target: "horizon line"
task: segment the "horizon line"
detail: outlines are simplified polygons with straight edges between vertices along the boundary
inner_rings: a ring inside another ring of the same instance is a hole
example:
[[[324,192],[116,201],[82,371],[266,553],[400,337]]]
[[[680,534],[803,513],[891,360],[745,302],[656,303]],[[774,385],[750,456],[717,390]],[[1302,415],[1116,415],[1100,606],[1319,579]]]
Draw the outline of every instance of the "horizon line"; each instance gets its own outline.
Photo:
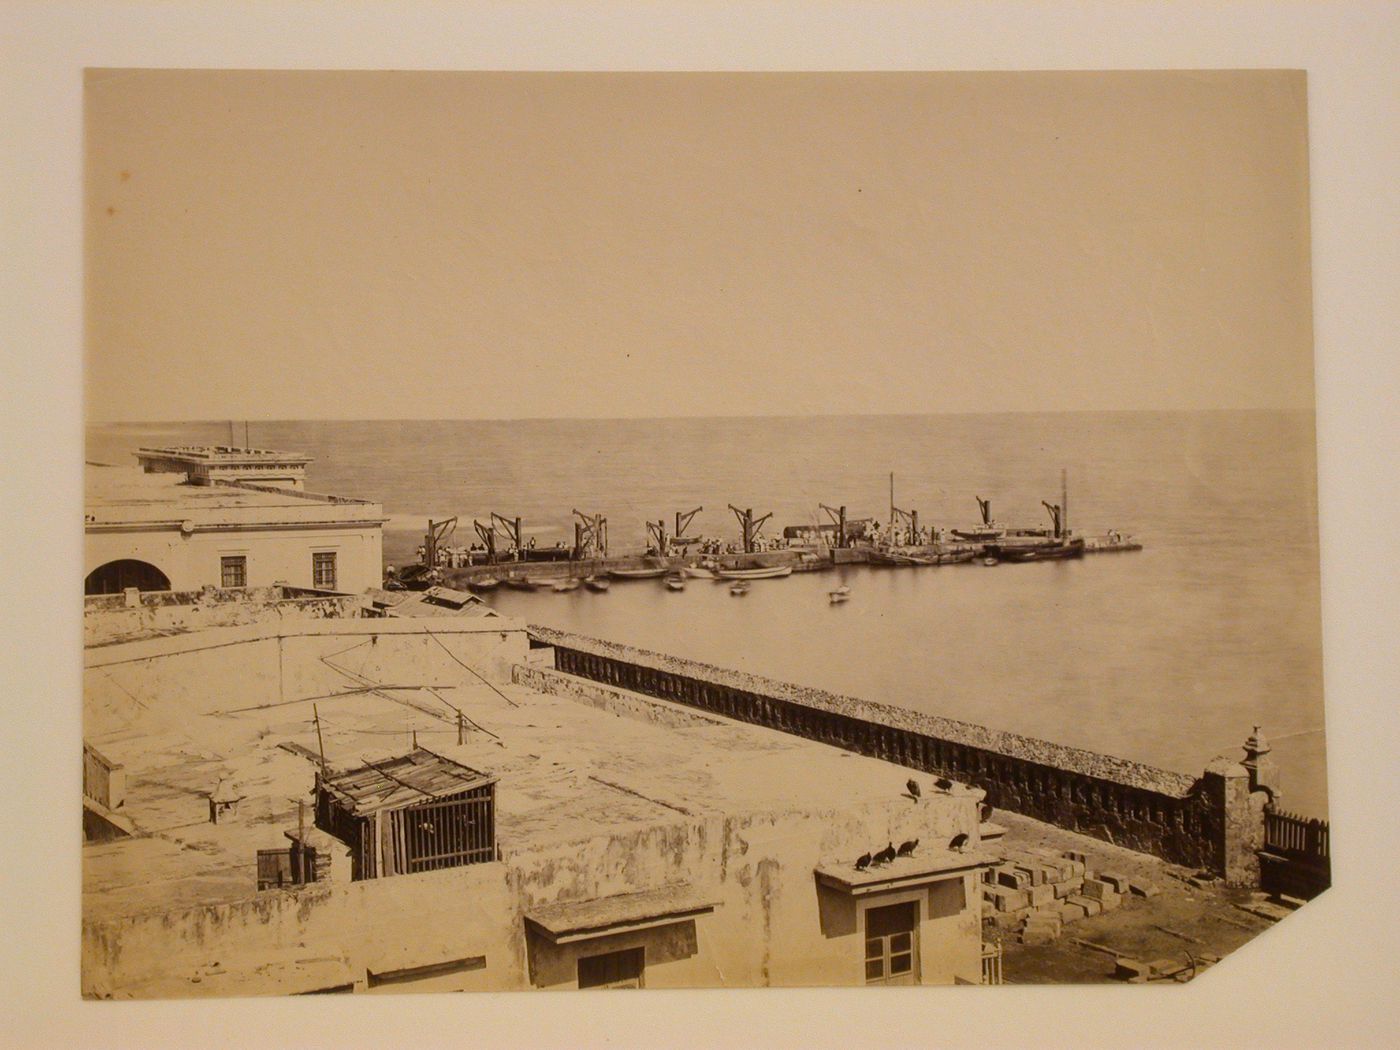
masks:
[[[695,420],[868,419],[925,418],[951,416],[1133,414],[1194,414],[1240,412],[1316,414],[1316,406],[1250,406],[1242,407],[1209,406],[1192,408],[1060,409],[959,410],[924,412],[859,413],[839,412],[739,414],[694,414],[663,416],[511,416],[490,417],[442,416],[367,416],[345,417],[328,416],[226,417],[180,417],[137,419],[83,419],[83,426],[135,426],[181,424],[296,423],[458,422],[473,423],[558,422],[667,422]]]

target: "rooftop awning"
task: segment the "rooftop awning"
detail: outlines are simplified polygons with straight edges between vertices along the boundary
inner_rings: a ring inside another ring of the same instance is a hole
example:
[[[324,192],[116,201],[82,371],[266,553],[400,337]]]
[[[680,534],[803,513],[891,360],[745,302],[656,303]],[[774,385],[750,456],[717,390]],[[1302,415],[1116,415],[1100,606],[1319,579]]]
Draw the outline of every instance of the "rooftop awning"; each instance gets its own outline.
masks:
[[[915,855],[897,858],[888,864],[859,870],[854,867],[854,861],[823,863],[815,869],[816,878],[822,884],[854,896],[918,886],[970,870],[999,863],[1000,858],[986,852],[922,849]]]
[[[689,884],[675,884],[659,889],[540,907],[529,910],[525,916],[526,926],[557,945],[618,933],[672,924],[712,912],[719,902],[712,897],[702,894]]]

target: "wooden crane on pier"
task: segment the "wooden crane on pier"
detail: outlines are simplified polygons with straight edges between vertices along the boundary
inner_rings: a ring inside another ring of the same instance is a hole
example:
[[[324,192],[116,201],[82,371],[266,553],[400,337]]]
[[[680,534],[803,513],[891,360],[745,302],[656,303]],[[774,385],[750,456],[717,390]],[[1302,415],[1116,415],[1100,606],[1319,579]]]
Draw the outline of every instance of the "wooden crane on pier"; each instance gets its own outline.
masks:
[[[754,553],[754,543],[764,523],[773,516],[771,511],[760,518],[755,519],[752,508],[742,510],[730,504],[729,509],[734,513],[740,524],[743,541],[743,548],[745,553]]]
[[[434,521],[429,518],[427,531],[424,538],[423,557],[423,564],[429,568],[433,568],[437,566],[439,548],[448,537],[454,533],[458,518],[454,517],[440,521]]]
[[[670,552],[670,547],[682,541],[684,532],[696,515],[704,510],[702,506],[688,512],[675,511],[675,531],[668,539],[665,519],[646,522],[650,540],[659,554],[666,555]]]
[[[819,503],[819,509],[827,515],[836,529],[836,547],[843,548],[847,546],[847,531],[846,527],[847,517],[847,509],[845,505],[835,508]]]
[[[483,525],[480,521],[473,520],[473,525],[487,552],[487,561],[494,564],[496,560],[496,531],[491,525]]]
[[[607,553],[607,518],[600,514],[586,515],[574,508],[573,513],[578,520],[574,524],[575,541],[574,546],[575,558],[579,560],[592,557],[605,557]]]

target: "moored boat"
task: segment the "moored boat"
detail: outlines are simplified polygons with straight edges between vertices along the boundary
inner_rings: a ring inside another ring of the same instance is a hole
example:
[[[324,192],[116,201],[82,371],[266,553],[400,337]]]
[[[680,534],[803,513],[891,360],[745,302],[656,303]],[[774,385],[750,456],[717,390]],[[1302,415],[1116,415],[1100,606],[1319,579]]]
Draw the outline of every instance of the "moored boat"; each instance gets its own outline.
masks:
[[[590,576],[583,581],[584,585],[589,589],[596,592],[606,592],[609,588],[610,582],[606,577],[596,576]]]
[[[558,593],[570,592],[577,589],[581,586],[582,581],[576,578],[571,578],[554,582],[553,590]]]
[[[673,591],[683,591],[685,588],[685,575],[674,575],[668,577],[665,581],[667,588]]]
[[[630,579],[652,579],[664,576],[670,571],[664,567],[659,568],[617,569],[610,570],[608,574],[612,578],[625,580]]]
[[[488,591],[497,587],[501,581],[495,577],[485,576],[467,581],[467,587],[473,591]]]
[[[1084,556],[1085,542],[1081,537],[1048,543],[989,545],[986,549],[986,554],[999,560],[1014,562],[1023,562],[1080,558]]]
[[[729,588],[731,595],[738,596],[747,595],[752,585],[746,580],[741,579],[733,583]]]
[[[696,578],[713,579],[717,578],[714,570],[704,566],[686,566],[683,570],[685,576],[692,578]]]
[[[829,601],[833,604],[837,604],[850,600],[851,592],[849,586],[841,586],[829,592]]]
[[[759,579],[782,578],[792,574],[792,566],[778,566],[747,569],[719,569],[716,574],[719,578],[744,581]]]

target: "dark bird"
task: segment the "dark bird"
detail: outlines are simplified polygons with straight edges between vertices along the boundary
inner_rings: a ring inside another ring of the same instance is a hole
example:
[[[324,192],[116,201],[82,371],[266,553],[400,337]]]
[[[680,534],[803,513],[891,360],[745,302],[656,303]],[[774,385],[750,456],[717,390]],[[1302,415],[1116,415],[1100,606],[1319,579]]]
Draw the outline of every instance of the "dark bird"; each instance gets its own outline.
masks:
[[[872,861],[872,857],[871,853],[867,852],[855,861],[855,869],[859,871],[864,871],[869,867]]]
[[[946,778],[940,778],[935,781],[935,786],[942,791],[949,791],[953,786],[953,782]]]
[[[960,851],[965,847],[968,841],[968,835],[960,833],[954,836],[948,845],[950,850]]]
[[[882,865],[890,863],[897,855],[892,840],[884,850],[879,851],[873,858],[873,863]]]
[[[919,843],[919,839],[907,840],[900,845],[897,850],[897,856],[909,856],[913,854]]]
[[[912,778],[906,782],[906,789],[911,796],[916,799],[920,798],[921,794],[921,790],[919,784]]]

